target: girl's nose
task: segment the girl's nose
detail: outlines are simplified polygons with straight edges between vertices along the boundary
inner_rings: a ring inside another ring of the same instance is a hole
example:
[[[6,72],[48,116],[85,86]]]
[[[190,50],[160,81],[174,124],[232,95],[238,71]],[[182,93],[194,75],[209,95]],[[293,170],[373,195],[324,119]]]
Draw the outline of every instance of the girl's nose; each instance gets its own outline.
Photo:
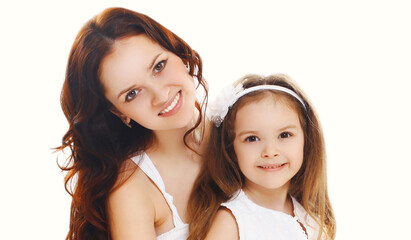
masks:
[[[274,143],[268,143],[265,147],[262,152],[261,157],[266,158],[271,158],[279,156],[279,151],[277,147],[276,147]]]
[[[276,157],[280,155],[277,153],[272,154],[265,152],[262,154],[263,159],[264,158],[267,158]]]

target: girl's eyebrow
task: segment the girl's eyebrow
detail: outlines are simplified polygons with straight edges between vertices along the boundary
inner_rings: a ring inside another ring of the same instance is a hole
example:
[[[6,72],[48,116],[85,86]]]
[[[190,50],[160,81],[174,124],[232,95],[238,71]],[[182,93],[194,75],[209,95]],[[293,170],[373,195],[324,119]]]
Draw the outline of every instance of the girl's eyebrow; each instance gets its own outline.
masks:
[[[248,134],[258,134],[258,131],[248,130],[244,130],[246,131],[242,131],[235,135],[240,136]],[[279,129],[278,128],[278,132],[281,132],[287,129],[297,129],[297,126],[293,124],[289,124],[291,125],[288,125]]]
[[[279,129],[280,132],[285,130],[288,129],[297,129],[297,126],[293,124],[289,124],[291,125],[288,125],[284,127]]]
[[[255,131],[247,130],[245,131],[240,132],[236,135],[239,136],[250,134],[256,134],[259,132]]]

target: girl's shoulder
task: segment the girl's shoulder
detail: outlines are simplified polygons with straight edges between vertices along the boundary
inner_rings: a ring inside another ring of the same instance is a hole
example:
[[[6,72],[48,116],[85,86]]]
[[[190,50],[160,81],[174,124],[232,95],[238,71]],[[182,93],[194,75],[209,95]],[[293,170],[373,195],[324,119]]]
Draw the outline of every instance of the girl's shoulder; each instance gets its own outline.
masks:
[[[207,235],[206,239],[220,239],[237,240],[239,239],[238,228],[235,218],[230,210],[224,207],[221,207],[217,212],[210,229]]]

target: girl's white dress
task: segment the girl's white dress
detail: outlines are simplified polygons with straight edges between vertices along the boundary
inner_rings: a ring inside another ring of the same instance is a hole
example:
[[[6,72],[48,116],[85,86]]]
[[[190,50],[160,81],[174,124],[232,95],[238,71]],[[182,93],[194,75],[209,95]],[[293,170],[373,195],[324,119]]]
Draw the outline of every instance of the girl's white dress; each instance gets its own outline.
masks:
[[[318,225],[308,214],[298,201],[292,197],[292,200],[294,208],[294,217],[285,213],[265,208],[256,204],[248,198],[244,192],[241,189],[238,194],[232,199],[222,205],[230,210],[234,216],[238,227],[240,240],[293,240],[308,240],[317,239],[318,233]],[[300,223],[306,228],[307,235],[301,226]]]
[[[177,209],[173,203],[173,196],[169,194],[165,191],[165,186],[161,176],[151,160],[146,153],[140,155],[132,158],[132,159],[140,168],[156,185],[161,192],[171,210],[174,224],[174,228],[171,230],[156,237],[159,240],[186,240],[188,236],[188,224],[184,223],[181,219],[178,214]]]

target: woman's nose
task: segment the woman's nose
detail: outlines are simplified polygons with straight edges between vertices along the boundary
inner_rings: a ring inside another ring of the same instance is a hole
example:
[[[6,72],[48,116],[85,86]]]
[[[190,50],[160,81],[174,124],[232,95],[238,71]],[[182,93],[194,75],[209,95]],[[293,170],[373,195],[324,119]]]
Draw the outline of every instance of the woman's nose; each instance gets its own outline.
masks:
[[[152,91],[152,105],[155,106],[160,106],[165,104],[169,99],[169,97],[170,89],[165,87],[160,86],[156,85],[158,86],[153,86]]]

